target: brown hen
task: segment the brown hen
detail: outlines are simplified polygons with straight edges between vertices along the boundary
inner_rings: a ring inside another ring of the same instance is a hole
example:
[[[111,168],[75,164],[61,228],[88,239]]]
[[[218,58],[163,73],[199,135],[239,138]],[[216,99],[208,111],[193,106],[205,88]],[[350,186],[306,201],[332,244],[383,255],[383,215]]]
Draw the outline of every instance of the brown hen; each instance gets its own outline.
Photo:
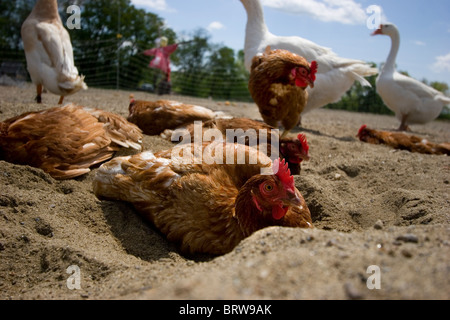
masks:
[[[360,129],[357,136],[361,141],[373,144],[385,144],[395,149],[406,150],[411,152],[424,153],[422,154],[450,155],[450,143],[445,143],[437,144],[417,136],[399,132],[393,132],[376,130],[368,128],[365,124]]]
[[[194,145],[188,145],[182,148],[168,150],[157,153],[145,152],[134,156],[116,158],[102,165],[96,173],[93,185],[95,194],[100,198],[130,202],[141,215],[153,223],[169,240],[178,244],[182,252],[186,254],[198,253],[221,254],[229,252],[243,239],[258,230],[270,226],[279,226],[311,228],[312,224],[309,210],[300,192],[295,188],[294,179],[284,162],[275,161],[273,167],[275,174],[271,171],[271,159],[246,145],[219,143],[203,144],[198,153],[203,154],[203,159],[196,156]],[[236,164],[239,155],[245,157],[245,164]],[[207,160],[206,155],[213,157],[217,162]],[[254,156],[255,164],[248,164]],[[229,159],[235,160],[230,164],[226,164]]]
[[[42,169],[56,179],[70,179],[84,174],[90,171],[90,166],[109,160],[120,147],[131,148],[141,150],[142,131],[134,125],[128,122],[122,117],[105,111],[70,104],[65,106],[34,112],[29,112],[7,120],[0,122],[0,158],[9,162],[22,165],[28,165]]]
[[[129,107],[129,112],[128,121],[132,122],[142,129],[145,134],[152,135],[158,135],[168,129],[175,129],[187,125],[196,121],[207,121],[221,115],[223,113],[216,113],[209,109],[204,107],[186,104],[176,101],[163,100],[153,101],[144,101],[131,99]]]
[[[272,50],[268,46],[264,54],[255,56],[252,61],[251,71],[248,88],[254,100],[258,107],[264,121],[271,126],[277,127],[280,121],[285,130],[282,135],[282,137],[286,136],[290,130],[296,126],[299,121],[301,113],[305,107],[308,97],[307,91],[305,90],[308,85],[314,88],[315,75],[317,71],[317,64],[314,60],[310,65],[307,60],[302,57],[285,50]]]
[[[210,129],[217,129],[220,133],[223,140],[229,143],[238,143],[247,145],[258,148],[258,150],[270,156],[272,155],[272,139],[279,136],[274,127],[268,125],[263,122],[246,118],[238,118],[224,119],[219,118],[201,123],[202,137],[204,136],[204,131]],[[293,175],[299,175],[301,170],[301,162],[306,161],[310,159],[309,152],[309,147],[306,136],[299,133],[297,137],[285,137],[278,140],[279,156],[287,162]],[[190,142],[195,143],[195,134],[196,124],[191,124],[184,128],[186,131],[173,135],[177,142],[180,136],[190,138]]]

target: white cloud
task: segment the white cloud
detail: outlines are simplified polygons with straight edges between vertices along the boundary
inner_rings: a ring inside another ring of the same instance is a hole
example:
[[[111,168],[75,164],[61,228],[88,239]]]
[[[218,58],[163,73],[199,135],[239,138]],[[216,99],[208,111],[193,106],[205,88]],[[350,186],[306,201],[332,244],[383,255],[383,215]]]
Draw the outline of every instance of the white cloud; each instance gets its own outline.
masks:
[[[435,62],[432,67],[433,71],[437,73],[446,72],[450,72],[450,53],[446,54],[448,55],[440,56],[436,57]]]
[[[414,44],[418,46],[425,46],[426,44],[426,43],[419,40],[417,40],[413,41]]]
[[[215,22],[210,23],[208,27],[207,28],[208,31],[220,30],[225,28],[225,26],[221,23],[217,21],[213,21]]]
[[[173,9],[169,7],[166,1],[167,0],[131,0],[132,4],[133,4],[137,6],[143,6],[150,9],[154,10],[163,11],[173,11]]]
[[[337,22],[345,24],[365,24],[369,16],[368,16],[364,7],[353,0],[262,0],[263,5],[280,10],[281,11],[296,14],[306,14],[316,19],[327,22]],[[382,13],[382,19],[386,17]]]

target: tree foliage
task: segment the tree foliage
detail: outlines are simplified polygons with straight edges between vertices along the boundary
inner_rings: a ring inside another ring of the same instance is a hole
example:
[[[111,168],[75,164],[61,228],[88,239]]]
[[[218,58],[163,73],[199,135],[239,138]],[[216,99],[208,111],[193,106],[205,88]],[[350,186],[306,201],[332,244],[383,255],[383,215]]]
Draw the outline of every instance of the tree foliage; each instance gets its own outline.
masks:
[[[0,1],[0,64],[5,61],[25,61],[25,56],[21,36],[21,27],[23,22],[30,13],[34,5],[34,0],[18,0],[14,1]]]
[[[211,49],[210,40],[208,34],[202,29],[198,29],[190,36],[190,40],[179,46],[175,54],[178,60],[174,62],[176,69],[173,79],[174,89],[181,94],[202,97],[207,95],[204,84],[207,76],[207,72],[206,68],[208,55]]]
[[[161,36],[166,36],[171,42],[176,39],[175,31],[165,27],[163,20],[156,15],[134,7],[129,0],[80,0],[76,2],[81,8],[82,15],[81,29],[74,29],[69,32],[74,46],[74,54],[79,71],[94,78],[100,77],[104,80],[100,83],[113,83],[117,86],[135,87],[144,76],[145,70],[143,63],[144,57],[141,56],[141,51],[149,46],[153,46],[156,39]],[[60,7],[66,8],[75,1],[65,0]],[[67,20],[68,14],[63,10],[61,14],[63,21]]]
[[[31,12],[35,2],[34,0],[17,0],[15,1],[0,1],[0,50],[3,52],[21,52],[23,49],[20,30],[23,22]]]
[[[225,46],[210,43],[209,34],[203,29],[198,29],[188,37],[189,41],[181,45],[176,52],[178,59],[175,64],[176,68],[173,78],[174,90],[179,94],[201,97],[211,97],[215,99],[230,100],[252,101],[247,87],[249,75],[243,66],[243,52],[235,54],[234,50]]]

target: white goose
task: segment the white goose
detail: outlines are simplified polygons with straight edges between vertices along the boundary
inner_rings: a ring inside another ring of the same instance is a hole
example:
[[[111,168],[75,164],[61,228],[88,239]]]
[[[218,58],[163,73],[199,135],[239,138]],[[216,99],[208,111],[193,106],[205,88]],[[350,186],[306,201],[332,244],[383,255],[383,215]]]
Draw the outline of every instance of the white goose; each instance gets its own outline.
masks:
[[[387,23],[380,26],[372,35],[387,35],[391,38],[392,46],[388,58],[377,79],[377,92],[382,98],[387,107],[393,111],[401,123],[398,130],[403,131],[408,130],[408,124],[424,124],[435,120],[440,114],[444,106],[450,103],[450,98],[421,82],[397,72],[395,69],[396,58],[400,47],[400,35],[396,25]]]
[[[320,46],[313,42],[296,36],[285,37],[281,36],[277,36],[269,32],[265,22],[263,10],[259,0],[240,0],[245,8],[247,13],[247,22],[244,52],[246,69],[250,70],[251,62],[252,58],[256,55],[264,52],[267,46],[270,45],[272,49],[285,49],[304,57],[309,61],[316,60],[318,64],[318,71],[313,89],[308,88],[309,98],[303,114],[314,109],[339,101],[344,94],[351,88],[355,81],[359,81],[363,86],[370,86],[370,84],[364,77],[375,75],[378,73],[378,69],[372,67],[363,61],[344,58],[338,56],[331,49]]]
[[[37,89],[37,102],[41,104],[41,95],[43,87],[55,94],[60,96],[59,104],[62,104],[65,96],[73,94],[82,89],[87,89],[87,85],[84,82],[84,76],[80,76],[77,69],[74,64],[73,50],[69,34],[63,25],[58,12],[58,7],[57,0],[37,0],[37,1],[31,13],[23,23],[21,32],[27,63],[27,67],[31,78]]]

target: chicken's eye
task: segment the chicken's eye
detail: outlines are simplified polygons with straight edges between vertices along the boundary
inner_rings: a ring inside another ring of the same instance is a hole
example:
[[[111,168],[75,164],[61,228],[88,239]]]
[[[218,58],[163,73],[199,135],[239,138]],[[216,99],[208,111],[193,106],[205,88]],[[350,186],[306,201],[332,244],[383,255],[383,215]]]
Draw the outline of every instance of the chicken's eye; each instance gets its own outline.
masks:
[[[307,74],[307,70],[303,68],[300,68],[299,70],[301,74],[301,75],[306,76]]]
[[[274,189],[274,185],[270,183],[265,183],[263,187],[264,191],[268,192],[272,192]]]
[[[296,149],[295,145],[291,144],[289,146],[290,151],[291,150],[295,150]]]

